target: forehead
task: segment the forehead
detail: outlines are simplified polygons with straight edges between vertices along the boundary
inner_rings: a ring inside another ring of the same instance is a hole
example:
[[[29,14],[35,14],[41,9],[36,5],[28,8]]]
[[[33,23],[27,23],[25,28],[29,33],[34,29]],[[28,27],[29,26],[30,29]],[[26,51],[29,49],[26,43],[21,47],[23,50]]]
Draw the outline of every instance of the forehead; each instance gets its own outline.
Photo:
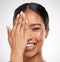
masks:
[[[43,24],[43,20],[41,16],[34,11],[29,9],[27,9],[24,13],[26,17],[26,18],[29,22],[30,23],[38,23]]]

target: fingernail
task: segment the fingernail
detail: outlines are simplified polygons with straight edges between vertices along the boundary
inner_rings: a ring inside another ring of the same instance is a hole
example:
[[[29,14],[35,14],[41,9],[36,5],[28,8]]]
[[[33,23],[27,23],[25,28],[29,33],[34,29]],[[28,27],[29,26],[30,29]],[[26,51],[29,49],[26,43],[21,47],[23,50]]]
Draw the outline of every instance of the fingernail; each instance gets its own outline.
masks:
[[[9,28],[10,27],[6,26],[8,32],[9,29]]]
[[[19,14],[16,16],[19,17]]]
[[[25,14],[23,12],[23,17],[25,17]]]
[[[7,29],[10,27],[6,26]]]
[[[23,13],[23,11],[21,11],[20,14],[21,16]]]
[[[25,15],[22,10],[20,13],[21,16],[22,14],[24,18],[25,16]]]

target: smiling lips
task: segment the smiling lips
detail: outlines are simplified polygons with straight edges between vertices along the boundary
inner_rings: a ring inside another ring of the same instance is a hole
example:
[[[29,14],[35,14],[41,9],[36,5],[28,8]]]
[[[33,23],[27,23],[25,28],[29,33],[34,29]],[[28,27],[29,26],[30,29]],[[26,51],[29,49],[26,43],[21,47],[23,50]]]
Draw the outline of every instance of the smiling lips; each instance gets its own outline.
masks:
[[[33,50],[36,46],[37,43],[35,43],[37,42],[33,43],[29,42],[31,43],[27,43],[26,50],[29,51]]]

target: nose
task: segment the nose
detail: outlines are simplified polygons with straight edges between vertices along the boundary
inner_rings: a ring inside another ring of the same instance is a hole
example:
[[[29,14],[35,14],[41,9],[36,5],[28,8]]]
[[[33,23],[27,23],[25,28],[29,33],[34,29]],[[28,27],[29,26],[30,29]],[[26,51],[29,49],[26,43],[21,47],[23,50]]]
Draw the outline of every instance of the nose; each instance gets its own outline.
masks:
[[[26,31],[26,33],[28,42],[33,39],[32,34],[28,28]]]

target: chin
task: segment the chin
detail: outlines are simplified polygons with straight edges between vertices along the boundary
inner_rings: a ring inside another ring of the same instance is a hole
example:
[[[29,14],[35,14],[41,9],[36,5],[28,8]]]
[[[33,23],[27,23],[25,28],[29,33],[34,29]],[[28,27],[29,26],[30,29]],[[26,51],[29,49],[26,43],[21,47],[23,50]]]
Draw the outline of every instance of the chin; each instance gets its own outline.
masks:
[[[34,52],[25,52],[24,55],[25,57],[29,58],[33,57],[38,53]]]
[[[32,49],[34,50],[29,51],[31,50],[26,50],[24,53],[24,57],[29,58],[35,57],[40,51],[40,50],[35,49],[37,50]]]

